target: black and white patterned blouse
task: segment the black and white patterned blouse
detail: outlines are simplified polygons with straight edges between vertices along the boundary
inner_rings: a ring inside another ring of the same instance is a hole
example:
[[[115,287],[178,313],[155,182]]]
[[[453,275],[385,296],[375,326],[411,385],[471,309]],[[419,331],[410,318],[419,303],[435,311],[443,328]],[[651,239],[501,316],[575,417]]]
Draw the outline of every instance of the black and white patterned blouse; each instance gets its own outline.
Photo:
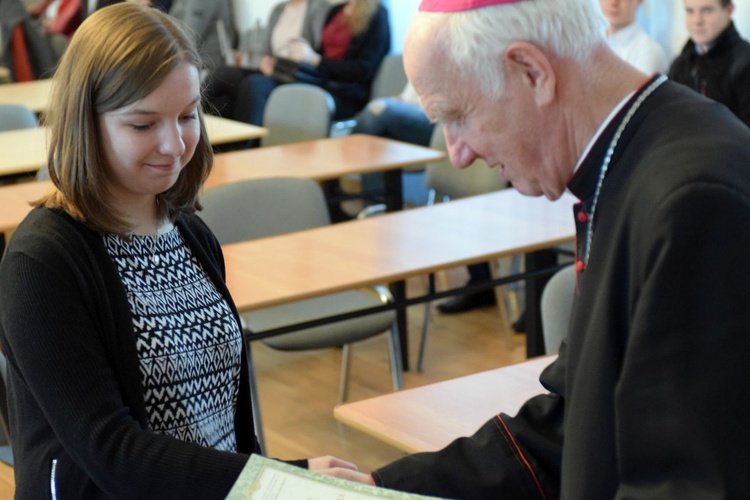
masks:
[[[115,235],[104,235],[105,245],[117,268],[126,288],[132,314],[145,401],[150,427],[153,431],[221,450],[236,451],[234,416],[239,384],[243,337],[240,329],[228,305],[197,261],[176,227],[159,236],[132,236],[130,241]]]

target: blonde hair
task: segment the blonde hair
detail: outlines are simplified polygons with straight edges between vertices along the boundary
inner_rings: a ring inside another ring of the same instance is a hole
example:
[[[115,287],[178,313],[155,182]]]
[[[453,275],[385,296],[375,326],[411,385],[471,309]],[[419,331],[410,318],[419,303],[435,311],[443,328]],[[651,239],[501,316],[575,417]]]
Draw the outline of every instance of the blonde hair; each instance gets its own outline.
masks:
[[[155,9],[135,3],[126,2],[113,5],[95,12],[82,23],[71,40],[55,74],[50,108],[45,118],[50,130],[48,169],[56,190],[36,202],[36,206],[62,209],[98,231],[125,235],[133,228],[113,206],[108,197],[107,185],[111,175],[109,167],[106,163],[97,120],[102,113],[122,108],[145,97],[156,89],[174,69],[186,63],[201,69],[202,65],[193,33],[179,21]],[[205,129],[202,112],[199,108],[200,136],[194,155],[184,168],[175,184],[157,197],[159,216],[174,220],[181,214],[193,213],[199,208],[198,193],[212,167],[213,154]]]
[[[350,10],[347,16],[345,16],[345,22],[351,31],[353,36],[358,36],[366,31],[372,18],[377,12],[380,6],[380,0],[350,0],[349,5]]]

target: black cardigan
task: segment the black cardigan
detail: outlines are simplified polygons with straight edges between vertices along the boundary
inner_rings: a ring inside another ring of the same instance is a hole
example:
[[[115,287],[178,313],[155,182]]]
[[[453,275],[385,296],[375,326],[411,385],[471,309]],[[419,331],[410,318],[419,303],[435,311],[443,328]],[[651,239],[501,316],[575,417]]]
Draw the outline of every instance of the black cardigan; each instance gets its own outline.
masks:
[[[16,498],[50,498],[50,475],[56,459],[55,480],[58,498],[224,498],[251,454],[261,452],[255,436],[251,406],[247,359],[243,354],[240,385],[235,418],[238,453],[218,451],[149,431],[131,319],[125,288],[99,234],[62,212],[39,208],[32,211],[15,232],[0,266],[0,339],[9,364],[10,425],[15,460]],[[190,248],[239,321],[237,312],[224,282],[224,264],[221,249],[215,237],[198,217],[180,217],[175,224]]]

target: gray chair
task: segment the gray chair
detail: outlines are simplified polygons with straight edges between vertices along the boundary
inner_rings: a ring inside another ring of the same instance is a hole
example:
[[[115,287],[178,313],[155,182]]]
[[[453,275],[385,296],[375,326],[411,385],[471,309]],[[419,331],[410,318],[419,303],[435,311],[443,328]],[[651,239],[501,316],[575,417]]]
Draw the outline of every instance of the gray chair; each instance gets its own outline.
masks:
[[[282,85],[274,89],[269,97],[264,111],[263,126],[268,129],[268,135],[262,139],[262,146],[270,146],[317,139],[328,137],[331,125],[331,121],[335,111],[335,104],[331,95],[325,90],[314,85],[301,83],[292,83]]]
[[[8,465],[13,466],[13,459],[12,450],[10,444],[10,435],[8,425],[9,421],[7,399],[7,362],[4,353],[0,352],[0,443],[5,443],[0,446],[0,460]]]
[[[576,279],[575,267],[571,265],[555,273],[545,286],[541,299],[541,316],[543,333],[546,354],[552,354],[557,352],[561,343],[566,337],[568,332],[570,317],[575,297]]]
[[[270,178],[244,181],[220,186],[206,191],[201,198],[203,209],[200,215],[223,245],[328,225],[330,221],[322,190],[317,183],[308,179]],[[390,360],[394,391],[403,388],[400,347],[395,312],[390,311],[356,318],[263,339],[264,344],[279,350],[305,350],[343,346],[339,401],[343,402],[347,399],[350,353],[349,344],[389,331]],[[344,292],[250,312],[242,315],[246,332],[249,353],[252,333],[384,304],[392,300],[386,287]],[[253,386],[253,399],[257,422],[261,422],[256,390]],[[251,370],[251,382],[255,384],[255,374]],[[258,433],[262,436],[262,424]]]
[[[402,92],[408,82],[403,63],[403,56],[400,54],[389,54],[383,60],[379,66],[376,74],[371,86],[371,99],[396,96]]]
[[[34,128],[38,126],[37,117],[33,110],[23,105],[11,104],[0,104],[0,131],[8,131],[21,129]],[[49,178],[46,167],[42,167],[37,174],[37,180],[43,180]]]
[[[381,62],[371,85],[370,100],[400,95],[406,86],[408,81],[403,64],[403,58],[402,54],[388,54]],[[344,120],[338,121],[332,124],[330,135],[334,137],[348,135],[356,124],[356,118]]]
[[[427,164],[425,168],[425,182],[429,190],[428,199],[428,205],[460,198],[492,192],[506,188],[507,184],[495,169],[489,169],[485,161],[479,160],[468,167],[460,170],[451,163],[450,159],[446,156],[443,160]],[[427,336],[430,320],[431,302],[426,302],[417,367],[419,371],[423,371]],[[448,152],[442,128],[439,124],[434,129],[430,144],[431,148]],[[496,289],[498,307],[502,318],[507,321],[507,315],[504,304],[505,297]],[[432,274],[429,279],[434,280]],[[510,300],[514,300],[514,294]]]
[[[33,110],[25,106],[16,104],[0,104],[0,131],[8,131],[20,129],[33,128],[38,126],[37,118]]]

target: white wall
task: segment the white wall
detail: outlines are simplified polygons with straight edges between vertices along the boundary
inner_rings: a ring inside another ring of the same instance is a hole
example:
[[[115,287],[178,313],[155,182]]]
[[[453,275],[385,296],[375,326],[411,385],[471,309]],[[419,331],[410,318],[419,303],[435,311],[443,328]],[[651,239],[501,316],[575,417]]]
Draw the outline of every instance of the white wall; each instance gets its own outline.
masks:
[[[383,4],[388,7],[392,33],[392,51],[400,53],[403,43],[404,36],[421,0],[383,0]],[[233,0],[237,27],[240,32],[254,26],[259,21],[261,25],[265,25],[273,6],[283,0]],[[333,4],[338,3],[343,0],[328,0]]]
[[[687,39],[684,16],[684,0],[644,0],[644,5],[639,14],[639,19],[649,33],[657,39],[665,48],[670,58],[678,54]],[[404,36],[421,0],[382,0],[389,10],[392,34],[392,51],[401,53]],[[282,0],[233,0],[238,28],[241,32],[258,22],[265,24],[272,7]],[[750,0],[734,0],[735,7],[734,21],[743,38],[750,39]],[[343,0],[328,0],[333,4]]]

